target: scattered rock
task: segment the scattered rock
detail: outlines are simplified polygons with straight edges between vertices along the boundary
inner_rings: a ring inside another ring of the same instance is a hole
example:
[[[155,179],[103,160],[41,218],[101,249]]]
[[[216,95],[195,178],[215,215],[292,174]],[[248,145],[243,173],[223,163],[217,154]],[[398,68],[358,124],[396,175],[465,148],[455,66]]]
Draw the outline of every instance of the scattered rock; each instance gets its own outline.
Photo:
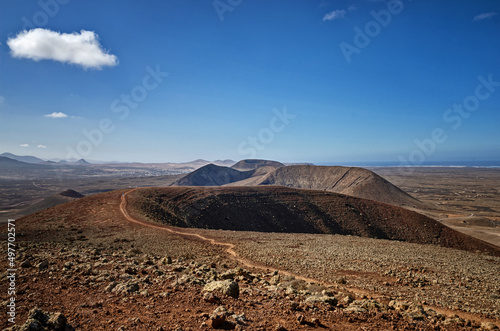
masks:
[[[107,285],[105,289],[105,291],[109,291],[108,292],[113,290],[117,285],[118,283],[114,281],[113,281]]]
[[[45,260],[41,262],[37,265],[37,267],[40,271],[44,270],[48,268],[49,264],[47,260]]]
[[[287,331],[287,329],[283,326],[281,324],[277,324],[274,329],[274,331]]]
[[[481,324],[481,328],[487,330],[495,330],[499,328],[494,324],[490,322],[482,322]]]
[[[128,282],[130,283],[125,283],[117,284],[111,291],[119,294],[122,294],[131,293],[139,291],[139,287],[140,288],[138,284],[134,282]]]
[[[347,308],[343,311],[350,313],[364,313],[368,311],[367,309],[357,306],[351,306]]]
[[[300,315],[302,314],[298,315],[297,316],[297,322],[302,325],[303,324],[305,324],[306,320],[305,322],[305,318],[304,315]]]
[[[226,322],[227,310],[225,310],[225,308],[221,306],[222,307],[219,307],[209,316],[210,324],[213,328],[216,328],[220,326]]]
[[[203,300],[210,303],[215,303],[220,302],[220,299],[214,294],[210,292],[205,292],[203,296]]]
[[[230,296],[234,298],[238,298],[239,296],[239,286],[237,282],[230,280],[225,280],[221,281],[214,281],[207,284],[205,286],[203,290],[208,292],[219,291],[223,294],[226,295]]]
[[[49,313],[43,312],[41,309],[35,308],[30,311],[28,317],[26,321],[23,325],[19,326],[15,326],[5,329],[5,331],[48,331],[46,330],[55,331],[73,331],[75,330],[71,325],[67,323],[67,319],[63,314],[59,312],[55,313]]]
[[[336,306],[337,304],[337,300],[335,297],[323,296],[318,296],[314,295],[306,298],[305,303],[313,305],[319,303],[323,303],[328,304],[332,306]]]
[[[31,268],[32,266],[31,261],[28,259],[25,260],[19,265],[23,268]]]

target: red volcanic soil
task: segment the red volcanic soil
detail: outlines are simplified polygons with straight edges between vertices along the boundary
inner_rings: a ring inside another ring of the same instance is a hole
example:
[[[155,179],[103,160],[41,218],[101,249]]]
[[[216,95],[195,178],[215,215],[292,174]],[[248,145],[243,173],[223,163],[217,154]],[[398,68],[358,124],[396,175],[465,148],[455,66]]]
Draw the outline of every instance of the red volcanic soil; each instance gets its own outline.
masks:
[[[246,231],[329,234],[353,235],[372,238],[396,240],[422,244],[435,244],[447,247],[472,251],[483,251],[500,256],[500,250],[494,246],[451,229],[424,215],[402,208],[374,201],[328,192],[296,189],[274,186],[255,186],[251,187],[185,187],[147,188],[136,190],[129,194],[131,213],[136,217],[181,227]]]
[[[237,254],[231,256],[227,248],[239,245],[239,240],[222,244],[232,232],[179,228],[137,220],[130,205],[140,203],[151,190],[140,189],[133,191],[121,190],[94,195],[50,208],[15,221],[16,237],[16,322],[19,326],[26,321],[32,308],[38,307],[48,314],[62,313],[69,323],[78,330],[187,330],[212,329],[220,316],[216,312],[223,305],[227,310],[226,321],[215,328],[242,330],[309,330],[314,329],[345,330],[470,330],[479,328],[483,323],[497,322],[478,314],[466,314],[458,309],[448,312],[464,318],[448,317],[431,309],[424,311],[418,302],[404,303],[414,296],[406,296],[403,302],[395,294],[382,297],[374,292],[360,293],[343,280],[336,284],[308,283],[283,270],[271,269],[263,265],[251,267]],[[283,198],[284,192],[290,196],[283,204],[288,208],[293,202],[298,208],[305,206],[306,200],[322,209],[330,203],[326,197],[322,206],[309,191],[267,187],[257,188],[234,188],[229,191],[212,188],[177,188],[157,189],[163,196],[150,195],[150,199],[165,199],[167,195],[177,193],[172,198],[180,202],[197,193],[200,198],[213,196],[214,202],[222,200],[221,191],[230,192],[232,197],[253,202],[257,193],[271,190],[276,197],[270,205]],[[205,285],[220,279],[239,282],[239,294],[238,298],[217,292],[210,296],[205,289]],[[437,282],[426,285],[427,292],[450,298],[458,289]],[[394,284],[385,288],[392,292],[398,288],[391,275],[366,273],[364,277],[373,277],[375,281]],[[331,194],[344,200],[359,210],[365,205],[363,200]],[[446,249],[446,259],[458,252],[481,259],[482,255]],[[467,283],[469,293],[481,289],[486,282],[474,283]],[[373,250],[390,245],[391,242],[372,240]],[[1,225],[2,247],[7,250],[6,225]],[[8,259],[0,259],[0,266],[4,271],[8,269]],[[317,296],[331,303],[333,296],[339,301],[335,304],[315,301]],[[11,326],[4,317],[0,322],[0,329]],[[7,293],[7,281],[2,281],[0,287],[1,292]],[[401,280],[409,280],[416,275],[413,271]],[[419,274],[429,276],[432,270],[424,271],[419,269]],[[485,262],[485,275],[492,275],[488,266]],[[408,261],[409,268],[416,259],[411,257]],[[477,309],[487,308],[488,300]],[[252,251],[259,249],[260,244],[256,243]],[[387,268],[407,267],[398,264]],[[250,191],[247,196],[241,193],[246,190]],[[368,260],[372,255],[359,258]],[[237,265],[246,269],[233,269]],[[269,251],[269,257],[277,253]],[[362,238],[350,237],[354,241]],[[476,295],[481,299],[487,295]]]

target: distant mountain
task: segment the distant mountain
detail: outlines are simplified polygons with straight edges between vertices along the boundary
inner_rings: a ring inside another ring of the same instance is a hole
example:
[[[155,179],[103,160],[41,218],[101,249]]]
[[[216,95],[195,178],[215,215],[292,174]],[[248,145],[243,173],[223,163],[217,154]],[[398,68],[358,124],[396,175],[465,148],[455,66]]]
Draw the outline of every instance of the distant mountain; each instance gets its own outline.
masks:
[[[220,166],[232,166],[235,162],[235,161],[227,159],[228,160],[220,160],[210,161],[202,159],[198,159],[190,162],[188,162],[176,163],[179,165],[187,165],[195,167],[199,167],[204,166],[210,164],[214,164]]]
[[[173,186],[218,186],[243,180],[250,177],[253,171],[245,172],[239,171],[228,167],[218,166],[213,164],[209,164],[190,173],[173,184]]]
[[[82,159],[79,160],[75,162],[75,164],[84,165],[89,165],[90,163],[86,161],[86,160],[82,158]]]
[[[22,162],[35,164],[45,162],[45,160],[32,156],[26,155],[28,156],[21,156],[10,153],[2,153],[0,156],[6,157],[8,158]]]
[[[43,169],[47,167],[46,165],[29,163],[16,160],[7,157],[1,156],[0,157],[0,169],[9,169],[13,170],[22,169]]]
[[[262,167],[269,166],[278,168],[284,166],[284,164],[280,163],[280,162],[267,160],[253,159],[245,159],[247,160],[242,160],[233,165],[232,168],[234,169],[246,171],[247,170],[254,170]]]
[[[78,160],[74,159],[53,159],[48,162],[50,162],[59,164],[72,165],[86,165],[91,164],[83,158]]]

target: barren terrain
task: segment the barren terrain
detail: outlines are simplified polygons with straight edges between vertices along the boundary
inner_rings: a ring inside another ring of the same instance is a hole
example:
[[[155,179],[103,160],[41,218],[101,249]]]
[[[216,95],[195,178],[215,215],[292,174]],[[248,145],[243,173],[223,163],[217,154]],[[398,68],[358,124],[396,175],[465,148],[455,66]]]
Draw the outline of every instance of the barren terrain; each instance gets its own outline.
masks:
[[[306,329],[359,330],[400,329],[447,330],[490,328],[499,323],[500,299],[500,261],[498,257],[433,246],[346,236],[241,232],[175,228],[128,218],[122,212],[126,206],[127,198],[123,190],[96,195],[61,205],[16,221],[17,238],[20,249],[17,258],[19,268],[17,304],[18,320],[23,324],[32,308],[38,307],[47,314],[62,313],[71,326],[84,330],[116,329],[129,330],[194,330],[215,327],[244,330],[297,330]],[[238,284],[239,292],[236,299],[233,281]],[[219,285],[223,286],[211,294],[211,288]],[[3,282],[1,292],[7,293]],[[4,271],[6,261],[1,261]]]
[[[405,191],[420,200],[434,207],[427,210],[419,210],[456,230],[494,244],[500,247],[500,168],[433,167],[422,167],[420,168],[375,168],[371,169]]]

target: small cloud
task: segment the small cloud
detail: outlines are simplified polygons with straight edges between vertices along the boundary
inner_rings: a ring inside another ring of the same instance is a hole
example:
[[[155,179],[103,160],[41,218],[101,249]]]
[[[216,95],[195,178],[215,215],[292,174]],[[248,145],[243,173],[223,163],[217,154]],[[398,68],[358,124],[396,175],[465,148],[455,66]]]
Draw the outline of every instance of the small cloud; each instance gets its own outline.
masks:
[[[53,118],[65,118],[69,116],[64,113],[60,112],[54,112],[50,114],[45,114],[44,117]]]
[[[29,144],[20,144],[20,147],[26,148],[30,146]]]
[[[357,10],[357,7],[353,5],[350,5],[347,10],[350,11],[352,11]]]
[[[495,12],[490,12],[488,13],[484,13],[477,15],[473,18],[473,21],[478,21],[488,19],[490,19],[497,15],[497,13]]]
[[[47,148],[47,146],[40,144],[36,147],[39,148],[43,149]]]
[[[344,18],[346,12],[344,11],[346,10],[335,10],[331,12],[326,14],[323,18],[323,21],[329,21],[337,19]]]
[[[11,55],[16,58],[27,58],[35,61],[46,60],[51,60],[79,65],[86,69],[100,69],[104,66],[114,66],[118,64],[118,60],[116,56],[111,54],[104,50],[100,44],[98,35],[92,31],[81,30],[80,33],[75,32],[71,33],[62,33],[40,28],[29,30],[25,30],[21,32],[16,36],[7,40],[7,44],[11,50]]]

